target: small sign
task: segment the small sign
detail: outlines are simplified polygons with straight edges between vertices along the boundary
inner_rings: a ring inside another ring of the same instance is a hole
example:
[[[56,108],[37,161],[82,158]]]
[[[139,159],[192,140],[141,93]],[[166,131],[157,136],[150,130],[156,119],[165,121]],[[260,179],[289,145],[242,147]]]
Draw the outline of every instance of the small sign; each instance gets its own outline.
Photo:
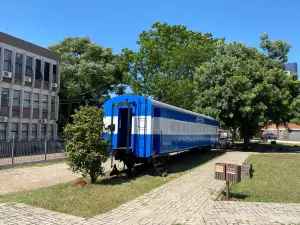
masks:
[[[233,167],[228,167],[227,169],[227,173],[232,174],[236,174],[236,169]]]
[[[215,179],[222,180],[226,180],[226,164],[222,163],[216,163],[215,166]]]
[[[223,174],[224,170],[224,167],[220,165],[216,165],[215,167],[215,171],[218,172],[222,172]]]

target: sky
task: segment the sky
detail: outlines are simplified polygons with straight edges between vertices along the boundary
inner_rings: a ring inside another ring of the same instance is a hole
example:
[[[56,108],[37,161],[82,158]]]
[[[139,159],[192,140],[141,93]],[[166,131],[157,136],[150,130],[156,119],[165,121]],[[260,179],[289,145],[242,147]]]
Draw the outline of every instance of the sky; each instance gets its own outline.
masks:
[[[289,54],[289,62],[297,62],[299,71],[300,63],[300,0],[253,0],[249,1],[233,0],[153,0],[143,1],[131,0],[111,0],[107,1],[97,0],[26,0],[1,1],[0,31],[4,32],[22,39],[44,47],[59,42],[65,37],[89,37],[94,42],[102,46],[112,48],[115,53],[120,53],[123,47],[138,51],[137,39],[142,30],[149,30],[152,24],[157,21],[185,25],[189,29],[196,30],[203,33],[210,32],[216,37],[224,37],[227,42],[234,40],[252,46],[259,47],[259,35],[265,32],[269,33],[269,39],[282,39],[293,46]]]

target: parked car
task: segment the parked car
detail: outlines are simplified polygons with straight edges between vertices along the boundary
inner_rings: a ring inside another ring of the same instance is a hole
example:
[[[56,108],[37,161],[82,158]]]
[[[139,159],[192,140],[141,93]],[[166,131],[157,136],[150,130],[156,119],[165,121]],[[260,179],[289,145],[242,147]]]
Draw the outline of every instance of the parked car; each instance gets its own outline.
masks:
[[[263,140],[277,140],[277,135],[276,135],[272,133],[267,133],[261,136],[262,141]]]
[[[230,134],[229,130],[219,130],[219,137],[218,144],[215,146],[213,147],[218,148],[232,149],[234,146],[234,142],[230,135],[228,134]]]

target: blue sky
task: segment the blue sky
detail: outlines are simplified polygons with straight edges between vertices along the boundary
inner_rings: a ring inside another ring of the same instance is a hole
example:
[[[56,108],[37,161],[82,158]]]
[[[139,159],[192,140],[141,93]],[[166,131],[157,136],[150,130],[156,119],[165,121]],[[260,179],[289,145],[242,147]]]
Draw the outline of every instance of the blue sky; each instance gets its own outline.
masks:
[[[88,36],[95,42],[105,47],[110,47],[118,54],[123,47],[138,50],[136,42],[141,31],[150,28],[154,21],[158,21],[185,25],[190,29],[197,30],[203,33],[210,32],[216,37],[224,37],[228,41],[234,40],[243,42],[249,45],[258,47],[260,34],[265,32],[269,33],[271,39],[281,39],[290,43],[293,47],[289,55],[289,61],[300,63],[300,1],[294,0],[253,0],[249,1],[233,0],[187,0],[183,1],[173,0],[153,0],[149,1],[125,0],[111,0],[107,1],[95,0],[47,0],[43,1],[37,0],[1,1],[0,31],[6,32],[6,26],[9,34],[45,47],[61,40],[67,36]]]

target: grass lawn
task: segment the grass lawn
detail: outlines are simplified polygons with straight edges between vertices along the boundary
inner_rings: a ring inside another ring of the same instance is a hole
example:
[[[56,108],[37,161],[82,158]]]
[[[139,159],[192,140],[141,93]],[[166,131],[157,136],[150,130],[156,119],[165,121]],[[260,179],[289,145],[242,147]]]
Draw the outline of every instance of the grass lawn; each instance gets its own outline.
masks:
[[[127,177],[111,178],[107,176],[98,180],[97,184],[91,185],[91,184],[84,188],[79,188],[74,186],[74,182],[65,183],[54,186],[32,190],[25,191],[8,195],[0,196],[0,202],[19,202],[60,212],[88,218],[114,208],[122,204],[167,182],[212,159],[221,155],[221,153],[212,151],[208,153],[202,152],[186,152],[172,156],[168,170],[169,176],[165,178],[152,175],[152,170],[146,170],[139,176],[134,179],[128,179]]]
[[[284,143],[277,142],[274,146],[269,142],[263,141],[259,141],[261,142],[251,143],[250,146],[249,151],[260,152],[296,152],[300,153],[300,144]],[[243,142],[235,142],[235,148],[241,150],[243,150],[244,145]]]
[[[250,180],[243,179],[241,183],[233,184],[230,189],[230,193],[233,197],[243,201],[260,202],[296,203],[300,203],[300,155],[296,154],[262,154],[258,155],[251,155],[247,160],[248,163],[252,163],[254,171],[253,178]]]

